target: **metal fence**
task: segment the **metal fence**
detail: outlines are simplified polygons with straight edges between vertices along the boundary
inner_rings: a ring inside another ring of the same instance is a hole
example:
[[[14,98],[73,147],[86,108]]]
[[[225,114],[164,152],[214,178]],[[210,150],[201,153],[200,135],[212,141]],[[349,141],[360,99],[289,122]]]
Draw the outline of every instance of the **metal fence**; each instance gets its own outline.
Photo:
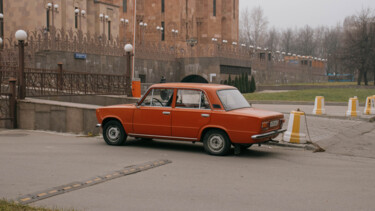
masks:
[[[122,95],[126,93],[126,76],[124,75],[99,74],[75,72],[58,70],[51,70],[31,68],[25,68],[26,96],[30,97],[45,96],[70,95],[92,95],[103,94]],[[2,93],[6,93],[9,88],[7,81],[11,78],[16,78],[17,74],[17,67],[5,66],[0,66],[0,82]]]

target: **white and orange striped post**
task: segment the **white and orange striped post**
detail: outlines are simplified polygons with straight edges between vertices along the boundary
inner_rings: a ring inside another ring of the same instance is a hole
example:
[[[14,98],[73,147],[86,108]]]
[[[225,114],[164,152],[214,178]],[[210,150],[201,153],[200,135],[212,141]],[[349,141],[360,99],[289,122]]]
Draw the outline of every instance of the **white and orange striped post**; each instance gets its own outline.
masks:
[[[307,142],[306,134],[301,131],[306,131],[305,120],[305,113],[300,111],[292,111],[290,114],[288,126],[287,130],[284,135],[283,138],[284,141],[292,143],[298,143],[302,144]]]
[[[364,110],[364,114],[366,115],[370,115],[375,114],[375,96],[369,96],[371,97],[367,97],[366,102],[365,108]]]
[[[346,116],[351,117],[357,117],[359,114],[359,104],[358,99],[355,95],[355,97],[349,99],[348,105],[348,109],[346,113]]]
[[[315,101],[314,108],[312,114],[318,115],[322,115],[325,114],[325,103],[324,96],[316,96]]]

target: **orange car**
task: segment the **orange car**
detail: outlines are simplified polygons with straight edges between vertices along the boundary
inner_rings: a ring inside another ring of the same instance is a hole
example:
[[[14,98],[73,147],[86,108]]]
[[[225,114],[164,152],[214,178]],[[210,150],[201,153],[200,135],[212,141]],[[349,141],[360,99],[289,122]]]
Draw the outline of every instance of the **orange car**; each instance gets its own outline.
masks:
[[[207,84],[179,83],[165,83],[152,85],[147,92],[137,104],[132,104],[109,106],[96,109],[97,118],[99,123],[97,126],[103,128],[103,137],[107,144],[112,145],[123,145],[128,136],[139,138],[145,138],[150,139],[155,138],[162,139],[179,140],[195,142],[202,141],[206,152],[213,155],[224,155],[228,153],[232,145],[235,145],[235,151],[250,147],[253,143],[261,143],[276,137],[280,133],[284,132],[282,125],[284,122],[284,116],[280,113],[268,111],[252,108],[240,92],[234,87],[225,85]]]

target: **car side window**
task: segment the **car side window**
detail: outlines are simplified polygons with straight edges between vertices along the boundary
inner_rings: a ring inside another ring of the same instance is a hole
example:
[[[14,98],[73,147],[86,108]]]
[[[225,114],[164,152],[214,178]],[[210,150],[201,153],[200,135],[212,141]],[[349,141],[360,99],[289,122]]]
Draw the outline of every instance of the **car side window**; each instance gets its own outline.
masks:
[[[141,106],[164,107],[171,107],[172,102],[173,98],[173,89],[152,89],[145,98],[142,103]]]
[[[204,92],[203,92],[199,90],[187,90],[181,89],[177,91],[176,106],[176,108],[185,108],[204,109],[210,109],[210,106],[207,98]]]

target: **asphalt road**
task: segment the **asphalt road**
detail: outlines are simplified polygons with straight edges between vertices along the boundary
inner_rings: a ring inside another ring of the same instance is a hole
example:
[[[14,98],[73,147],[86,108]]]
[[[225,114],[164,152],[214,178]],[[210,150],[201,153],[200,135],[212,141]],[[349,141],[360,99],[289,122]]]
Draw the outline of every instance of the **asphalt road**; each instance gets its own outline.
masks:
[[[314,153],[305,150],[271,146],[254,146],[239,156],[216,157],[205,154],[201,144],[195,144],[179,142],[153,141],[149,142],[130,140],[126,146],[116,147],[106,145],[101,137],[79,137],[72,135],[16,130],[12,131],[2,130],[0,134],[0,198],[17,199],[26,194],[39,193],[54,187],[72,183],[78,181],[86,181],[97,176],[120,170],[125,167],[161,159],[169,159],[172,163],[118,178],[35,202],[30,205],[79,210],[373,210],[375,206],[375,158],[346,155],[332,152]]]

